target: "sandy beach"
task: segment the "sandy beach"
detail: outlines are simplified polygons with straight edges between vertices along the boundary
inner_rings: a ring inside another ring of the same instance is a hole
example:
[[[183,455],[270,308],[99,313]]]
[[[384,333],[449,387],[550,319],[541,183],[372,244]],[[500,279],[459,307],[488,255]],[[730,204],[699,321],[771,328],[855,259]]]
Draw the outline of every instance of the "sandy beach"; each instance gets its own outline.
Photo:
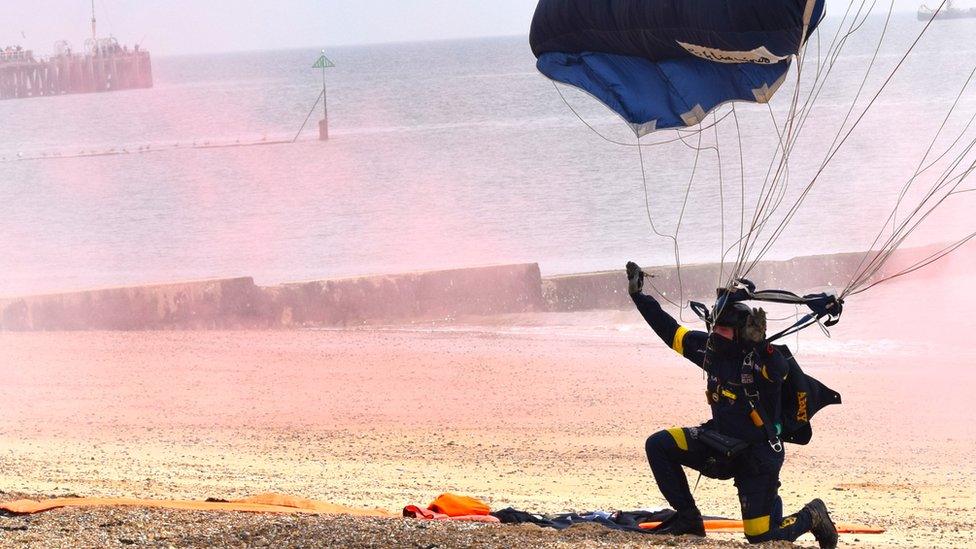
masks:
[[[810,445],[787,445],[779,492],[787,518],[818,497],[847,530],[884,532],[840,535],[840,548],[976,548],[976,215],[976,8],[953,3],[812,1],[454,0],[128,2],[43,0],[5,3],[0,50],[0,549],[171,547],[526,548],[749,547],[745,535],[777,528],[779,506],[743,518],[735,485],[685,471],[702,515],[738,521],[705,538],[676,538],[585,523],[561,530],[533,525],[405,518],[402,512],[450,492],[540,515],[666,509],[648,463],[644,441],[661,430],[702,425],[715,405],[725,434],[778,423],[771,395],[728,391],[728,371],[749,391],[753,357],[721,353],[722,379],[706,397],[706,374],[669,347],[698,353],[697,338],[660,341],[628,297],[639,282],[690,330],[708,330],[691,310],[725,325],[715,291],[764,300],[770,335],[817,317],[821,323],[784,339],[804,371],[843,396],[843,404],[817,411]],[[769,483],[757,477],[741,501],[752,511]],[[762,547],[820,549],[810,534]],[[764,462],[754,454],[734,464],[740,480]],[[739,328],[761,325],[759,312],[737,311]],[[814,391],[796,391],[796,402],[816,402]]]
[[[635,311],[521,315],[462,323],[336,330],[208,332],[0,333],[0,396],[4,405],[0,434],[0,497],[66,495],[201,499],[242,497],[274,491],[356,507],[380,507],[396,512],[407,504],[425,504],[444,491],[478,496],[496,509],[509,506],[543,513],[666,506],[654,484],[642,451],[645,437],[662,428],[700,423],[709,413],[701,397],[702,373],[658,342]],[[976,353],[942,315],[958,303],[944,293],[922,294],[923,282],[895,283],[856,302],[830,340],[808,331],[796,353],[806,370],[843,394],[845,405],[828,408],[816,418],[814,443],[805,447],[790,446],[780,490],[787,510],[794,510],[816,495],[827,501],[837,520],[885,527],[883,536],[842,536],[844,546],[957,547],[976,545],[976,468],[972,461],[976,430],[966,412],[976,376]],[[112,509],[95,511],[56,511],[28,518],[4,518],[3,545],[58,546],[136,542],[156,545],[154,531],[175,544],[207,545],[217,540],[194,535],[202,520],[230,537],[252,528],[294,533],[302,529],[351,528],[366,535],[413,528],[398,520],[274,517],[232,515],[206,520],[193,513]],[[704,513],[738,517],[738,504],[732,484],[703,478],[695,494]],[[492,526],[436,525],[438,546],[467,546],[460,532],[473,532],[486,547],[515,544]],[[643,537],[589,530],[562,540],[572,545],[648,543]],[[95,542],[80,524],[104,518],[110,525]],[[264,537],[291,545],[315,545],[313,538]],[[911,309],[913,299],[924,299],[930,307],[912,310],[910,324],[898,311]],[[142,539],[112,532],[145,523]],[[959,276],[939,286],[943,291],[965,286]],[[717,535],[718,545],[744,542],[739,536]],[[547,533],[547,543],[560,541],[559,534]],[[800,545],[816,546],[808,534]]]

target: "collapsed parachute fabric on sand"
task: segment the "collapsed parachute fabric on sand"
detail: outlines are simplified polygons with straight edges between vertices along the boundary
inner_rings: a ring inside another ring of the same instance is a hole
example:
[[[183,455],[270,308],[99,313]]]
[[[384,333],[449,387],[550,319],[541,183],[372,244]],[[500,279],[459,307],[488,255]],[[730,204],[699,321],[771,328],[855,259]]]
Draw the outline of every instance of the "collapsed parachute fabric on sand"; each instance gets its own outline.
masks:
[[[734,100],[767,103],[784,80],[791,60],[823,16],[825,0],[540,0],[531,26],[530,43],[540,71],[550,79],[583,89],[623,117],[640,137],[656,130],[696,125],[715,107]]]

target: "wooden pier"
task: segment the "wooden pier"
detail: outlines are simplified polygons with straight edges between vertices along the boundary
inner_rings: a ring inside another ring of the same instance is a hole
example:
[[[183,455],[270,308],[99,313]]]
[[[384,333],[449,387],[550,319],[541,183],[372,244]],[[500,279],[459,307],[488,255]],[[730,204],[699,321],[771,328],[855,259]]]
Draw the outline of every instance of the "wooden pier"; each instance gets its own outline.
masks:
[[[117,51],[101,52],[94,54],[64,54],[41,60],[35,59],[30,51],[17,52],[17,56],[0,54],[0,100],[112,91],[153,87],[153,77],[150,52],[118,49]]]

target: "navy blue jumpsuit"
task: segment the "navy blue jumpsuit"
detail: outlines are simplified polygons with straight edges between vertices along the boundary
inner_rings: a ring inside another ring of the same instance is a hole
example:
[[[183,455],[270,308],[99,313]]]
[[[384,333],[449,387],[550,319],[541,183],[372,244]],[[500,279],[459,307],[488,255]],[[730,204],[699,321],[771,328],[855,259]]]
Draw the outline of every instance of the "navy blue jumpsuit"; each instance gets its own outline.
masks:
[[[713,418],[699,427],[673,428],[656,433],[647,439],[646,452],[655,480],[668,503],[677,511],[698,512],[682,466],[689,467],[710,478],[733,479],[739,495],[746,538],[754,543],[776,540],[793,541],[810,529],[811,519],[807,510],[783,518],[781,500],[778,495],[779,473],[784,461],[784,450],[776,451],[769,442],[765,429],[756,425],[750,416],[751,407],[740,382],[747,369],[754,377],[753,388],[759,392],[758,405],[764,407],[762,417],[775,423],[779,422],[782,383],[789,369],[785,357],[774,347],[766,345],[756,349],[746,348],[717,334],[689,330],[664,311],[653,297],[639,293],[630,295],[639,311],[658,336],[674,350],[704,370],[708,378],[706,396]],[[719,457],[716,452],[698,439],[702,429],[710,429],[750,443],[748,448],[730,462]],[[751,368],[742,368],[747,356],[754,363]]]

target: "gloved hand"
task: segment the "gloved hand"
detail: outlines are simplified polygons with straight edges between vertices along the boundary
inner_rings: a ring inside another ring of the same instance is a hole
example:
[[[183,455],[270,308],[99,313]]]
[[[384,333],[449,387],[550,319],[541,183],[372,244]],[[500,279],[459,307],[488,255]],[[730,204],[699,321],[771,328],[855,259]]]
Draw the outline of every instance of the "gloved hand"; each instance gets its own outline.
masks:
[[[765,341],[766,337],[767,323],[767,319],[766,312],[761,308],[753,308],[751,313],[746,319],[746,324],[741,330],[742,338],[746,341],[753,344],[759,344]]]
[[[626,265],[626,270],[629,284],[628,287],[629,294],[636,294],[641,293],[644,279],[644,273],[641,269],[640,266],[633,262],[628,262]]]

